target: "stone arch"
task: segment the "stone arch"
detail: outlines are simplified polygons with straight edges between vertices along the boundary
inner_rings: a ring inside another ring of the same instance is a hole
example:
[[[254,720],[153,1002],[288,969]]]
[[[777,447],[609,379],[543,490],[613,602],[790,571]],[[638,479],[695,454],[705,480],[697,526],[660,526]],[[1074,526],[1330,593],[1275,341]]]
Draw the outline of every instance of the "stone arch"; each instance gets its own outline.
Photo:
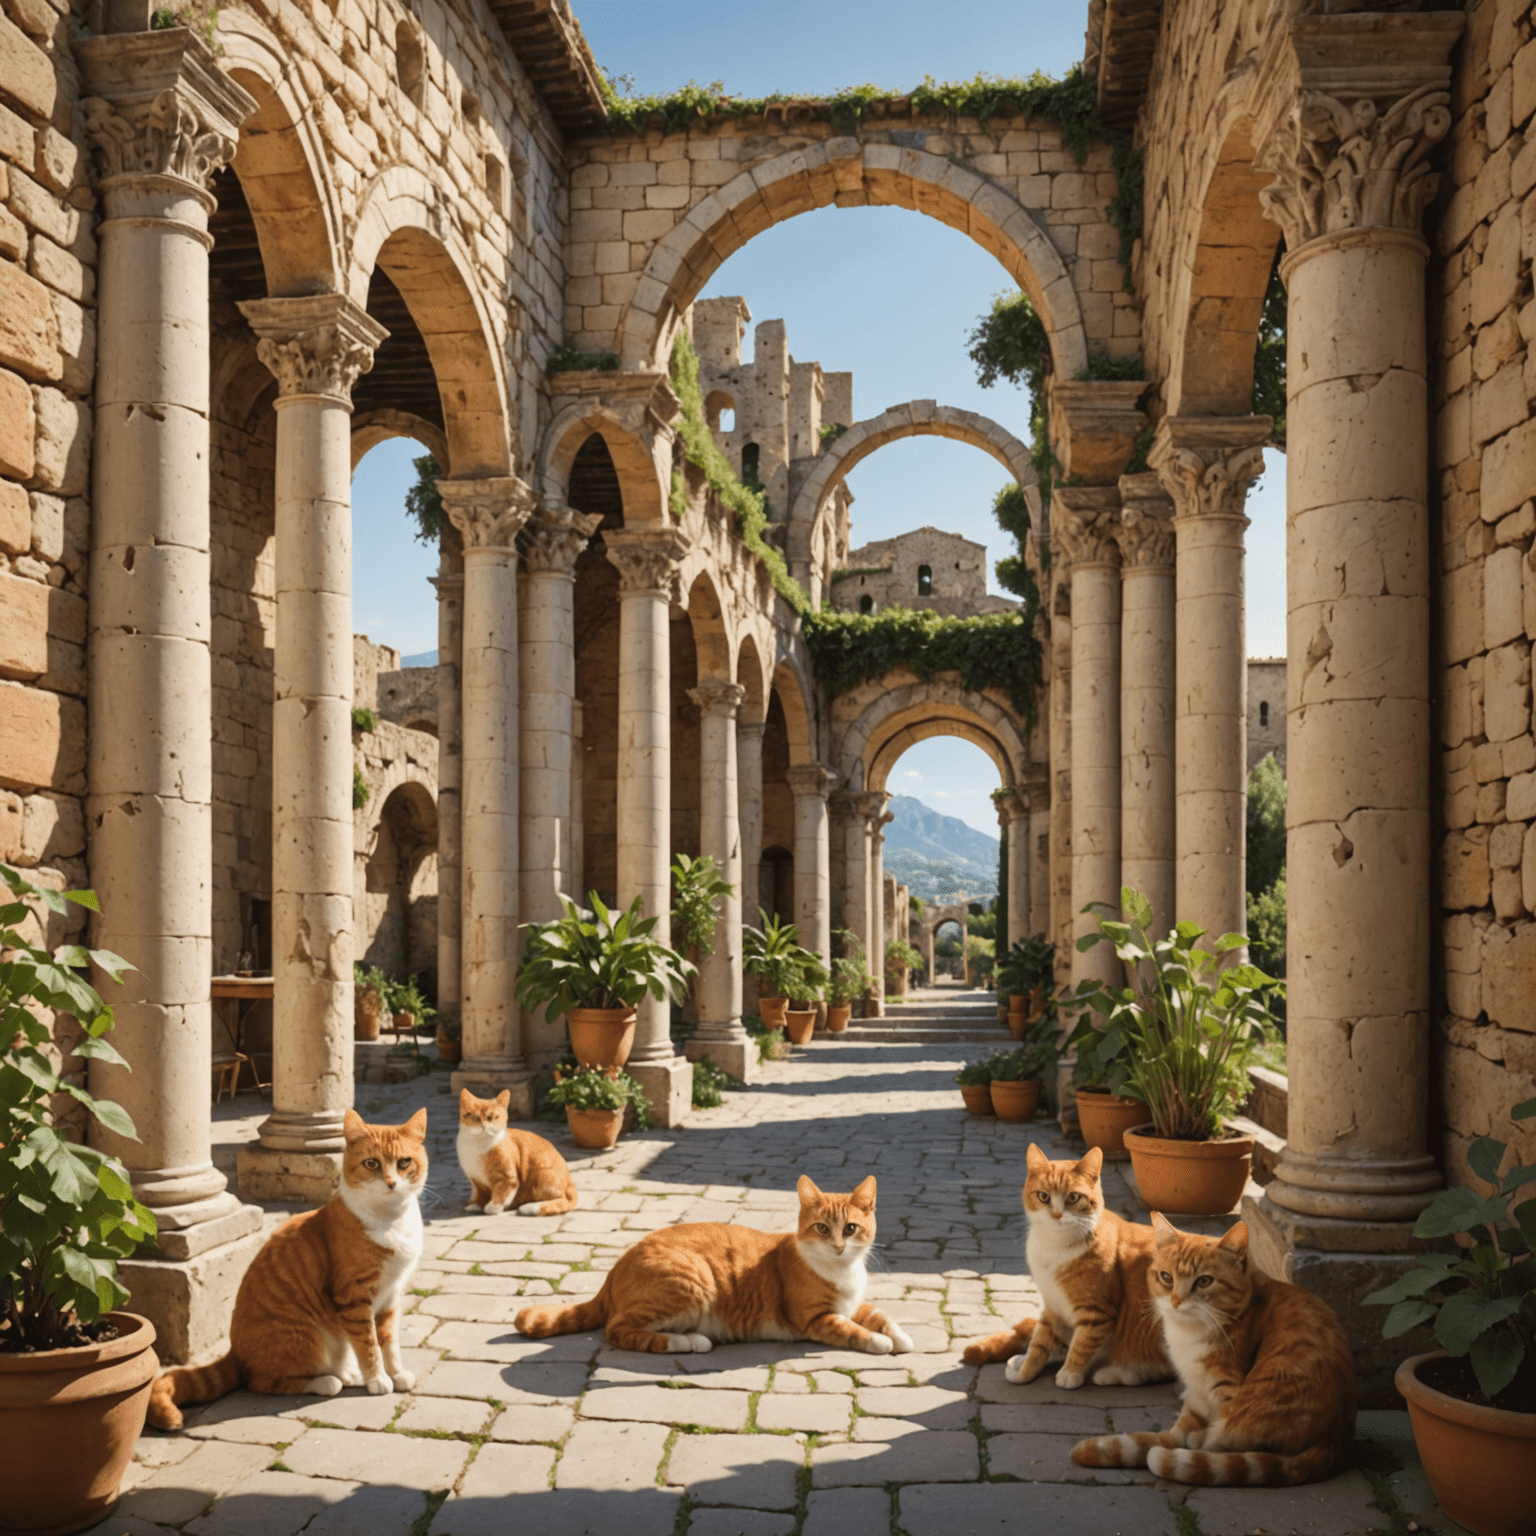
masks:
[[[624,504],[623,514],[625,526],[668,521],[670,512],[654,458],[645,443],[609,408],[597,402],[583,400],[571,404],[560,410],[542,435],[533,471],[533,486],[550,505],[567,505],[572,466],[584,443],[595,433],[604,439],[618,476]]]
[[[707,571],[701,571],[689,589],[686,606],[695,646],[697,676],[700,683],[709,679],[732,680],[731,658],[733,647],[719,594],[714,581]]]
[[[354,414],[351,427],[351,466],[354,473],[361,460],[372,448],[389,439],[401,437],[412,439],[419,443],[442,465],[448,462],[447,436],[434,424],[412,413],[394,410],[377,410]]]
[[[741,638],[737,652],[734,680],[746,690],[746,697],[741,710],[741,720],[748,724],[761,724],[766,718],[771,681],[768,676],[757,643],[750,634]]]
[[[1229,106],[1227,131],[1216,136],[1198,227],[1190,231],[1188,257],[1177,264],[1185,294],[1176,296],[1172,314],[1183,318],[1170,340],[1174,349],[1168,387],[1168,414],[1183,416],[1247,416],[1252,410],[1254,359],[1264,299],[1280,238],[1280,227],[1264,217],[1258,193],[1273,181],[1273,173],[1254,169],[1253,124],[1244,104],[1241,115]]]
[[[292,55],[249,13],[225,9],[219,16],[217,35],[221,67],[257,101],[257,111],[242,123],[233,167],[243,189],[257,233],[269,296],[282,297],[339,290],[344,263],[341,254],[342,212],[312,107],[292,66]]]
[[[1086,332],[1076,291],[1060,255],[1039,220],[1009,193],[951,159],[925,151],[843,137],[796,149],[751,168],[695,204],[652,251],[618,327],[619,353],[625,369],[645,368],[665,357],[680,318],[719,266],[751,237],[792,216],[830,205],[895,205],[926,214],[966,234],[995,256],[1036,306],[1050,337],[1057,378],[1074,379],[1087,365]]]
[[[490,306],[473,278],[474,262],[433,185],[418,171],[394,165],[376,176],[364,194],[353,240],[350,296],[361,306],[367,305],[370,276],[381,266],[400,293],[423,338],[435,374],[443,411],[448,458],[445,468],[455,478],[507,476],[514,472],[502,350]]]
[[[773,672],[772,690],[777,693],[785,718],[791,766],[815,761],[813,724],[810,704],[811,692],[795,664],[788,660],[780,662]]]
[[[362,868],[358,894],[362,904],[359,958],[389,970],[427,969],[435,962],[435,931],[430,943],[425,930],[436,926],[435,900],[425,889],[436,881],[434,873],[423,868],[439,851],[439,816],[432,785],[411,765],[397,761],[389,769],[371,799],[366,841],[359,853]],[[416,910],[422,902],[430,903],[430,914]],[[419,951],[423,963],[411,965]]]
[[[880,415],[854,425],[831,440],[800,489],[792,508],[792,520],[814,521],[832,494],[859,462],[884,445],[900,439],[917,436],[935,436],[965,442],[991,455],[1015,478],[1024,491],[1035,527],[1040,527],[1040,501],[1037,478],[1029,447],[993,420],[973,412],[922,400],[891,407]]]

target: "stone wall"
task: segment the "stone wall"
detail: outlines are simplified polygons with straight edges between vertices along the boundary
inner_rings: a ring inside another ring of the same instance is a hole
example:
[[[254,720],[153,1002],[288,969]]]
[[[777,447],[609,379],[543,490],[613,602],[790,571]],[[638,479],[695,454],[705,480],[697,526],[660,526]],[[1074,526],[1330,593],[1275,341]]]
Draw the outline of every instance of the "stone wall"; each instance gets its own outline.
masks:
[[[832,585],[832,605],[840,611],[878,611],[894,603],[909,608],[930,610],[952,618],[986,613],[1018,611],[1019,603],[987,593],[987,546],[926,526],[891,539],[875,541],[848,552],[846,574]],[[930,572],[931,590],[923,594],[920,579],[923,566]],[[868,610],[862,604],[866,597],[871,601]]]
[[[1286,766],[1286,689],[1287,661],[1283,658],[1250,658],[1247,665],[1247,766],[1250,773],[1266,756],[1273,754],[1283,774]]]

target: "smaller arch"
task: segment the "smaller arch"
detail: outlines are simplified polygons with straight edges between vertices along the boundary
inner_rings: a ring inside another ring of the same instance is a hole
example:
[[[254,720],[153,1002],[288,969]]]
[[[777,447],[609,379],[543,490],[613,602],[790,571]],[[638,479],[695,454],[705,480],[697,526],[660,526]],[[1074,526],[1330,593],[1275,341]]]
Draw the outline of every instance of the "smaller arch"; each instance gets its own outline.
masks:
[[[446,434],[434,424],[409,412],[383,409],[353,414],[351,425],[351,466],[354,473],[363,456],[380,443],[393,438],[409,438],[421,444],[442,466],[449,462]]]
[[[730,679],[732,674],[730,638],[719,595],[713,580],[707,571],[699,574],[689,590],[686,605],[695,645],[697,677],[701,683],[708,679]]]
[[[729,392],[722,390],[713,390],[704,401],[704,411],[706,423],[712,430],[725,433],[734,432],[736,405],[735,399]],[[730,425],[723,425],[723,417],[726,412],[730,413],[733,419]]]
[[[811,712],[807,701],[811,694],[797,669],[791,662],[783,661],[773,670],[772,689],[778,695],[785,719],[791,766],[815,761]]]
[[[872,594],[864,593],[859,600],[859,612],[862,614],[872,614],[875,610],[875,602]]]
[[[623,502],[623,519],[626,526],[667,521],[670,516],[664,485],[669,489],[670,473],[664,482],[650,449],[608,408],[594,401],[578,401],[561,410],[543,433],[535,460],[534,483],[552,505],[567,505],[572,467],[579,452],[593,433],[603,438],[619,479]]]
[[[743,724],[760,725],[765,721],[771,683],[763,663],[761,653],[754,638],[749,634],[741,638],[737,653],[735,673],[735,681],[746,690],[746,696],[739,718]]]
[[[761,489],[760,474],[760,464],[761,452],[760,445],[753,441],[743,445],[741,456],[741,480],[748,486],[757,489]]]

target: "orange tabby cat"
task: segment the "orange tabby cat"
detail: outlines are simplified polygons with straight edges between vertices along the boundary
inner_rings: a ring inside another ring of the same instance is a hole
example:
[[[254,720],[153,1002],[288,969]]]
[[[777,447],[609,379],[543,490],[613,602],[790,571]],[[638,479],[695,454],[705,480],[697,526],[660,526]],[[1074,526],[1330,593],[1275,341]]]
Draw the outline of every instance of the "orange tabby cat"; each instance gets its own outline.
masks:
[[[875,1236],[876,1179],[868,1177],[850,1194],[824,1194],[804,1175],[798,1181],[800,1212],[797,1233],[773,1235],[736,1225],[701,1223],[661,1228],[649,1234],[619,1258],[595,1298],[570,1308],[530,1307],[518,1313],[514,1326],[531,1338],[606,1326],[607,1341],[616,1348],[657,1353],[709,1352],[715,1342],[808,1339],[834,1347],[883,1354],[911,1351],[912,1341],[896,1323],[863,1301],[866,1259]]]
[[[565,1212],[578,1205],[578,1194],[565,1161],[553,1145],[535,1134],[507,1128],[510,1091],[504,1090],[493,1100],[478,1099],[466,1089],[461,1091],[457,1154],[461,1168],[472,1185],[472,1201],[465,1209],[495,1215],[512,1206],[524,1217],[549,1216]]]
[[[1297,1484],[1325,1477],[1353,1441],[1356,1401],[1356,1370],[1348,1339],[1329,1306],[1310,1291],[1260,1274],[1248,1262],[1248,1230],[1240,1221],[1220,1239],[1182,1233],[1154,1212],[1157,1245],[1149,1282],[1171,1359],[1185,1387],[1184,1409],[1170,1431],[1102,1436],[1076,1445],[1071,1459],[1084,1466],[1148,1466],[1156,1475],[1185,1483],[1226,1485]]]
[[[1102,1150],[1093,1148],[1081,1160],[1052,1162],[1034,1143],[1027,1150],[1027,1179],[1021,1196],[1029,1227],[1025,1250],[1030,1271],[1039,1287],[1044,1305],[1041,1315],[966,1347],[963,1358],[971,1364],[1007,1360],[1006,1377],[1011,1382],[1030,1382],[1039,1375],[1053,1355],[1065,1349],[1065,1359],[1055,1378],[1056,1385],[1075,1390],[1090,1376],[1096,1384],[1141,1384],[1173,1375],[1150,1304],[1146,1278],[1154,1244],[1153,1229],[1126,1221],[1105,1206],[1101,1184]]]
[[[336,1395],[346,1385],[365,1385],[372,1395],[412,1389],[416,1379],[403,1365],[394,1332],[395,1306],[406,1291],[423,1246],[419,1200],[427,1175],[425,1108],[400,1127],[370,1126],[349,1108],[344,1115],[345,1150],[339,1190],[324,1207],[289,1218],[257,1254],[240,1285],[230,1329],[231,1349],[222,1359],[205,1367],[172,1369],[154,1383],[148,1421],[159,1429],[180,1429],[183,1421],[177,1404],[209,1402],[243,1385],[256,1393]]]

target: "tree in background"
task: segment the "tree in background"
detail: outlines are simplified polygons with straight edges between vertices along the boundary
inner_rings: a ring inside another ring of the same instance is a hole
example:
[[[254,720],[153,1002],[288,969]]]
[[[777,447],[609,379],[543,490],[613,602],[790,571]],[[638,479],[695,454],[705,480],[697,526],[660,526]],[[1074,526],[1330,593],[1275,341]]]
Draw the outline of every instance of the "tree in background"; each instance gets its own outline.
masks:
[[[1285,976],[1286,938],[1286,782],[1274,754],[1268,754],[1248,777],[1246,842],[1247,864],[1247,923],[1255,962],[1274,976]]]

